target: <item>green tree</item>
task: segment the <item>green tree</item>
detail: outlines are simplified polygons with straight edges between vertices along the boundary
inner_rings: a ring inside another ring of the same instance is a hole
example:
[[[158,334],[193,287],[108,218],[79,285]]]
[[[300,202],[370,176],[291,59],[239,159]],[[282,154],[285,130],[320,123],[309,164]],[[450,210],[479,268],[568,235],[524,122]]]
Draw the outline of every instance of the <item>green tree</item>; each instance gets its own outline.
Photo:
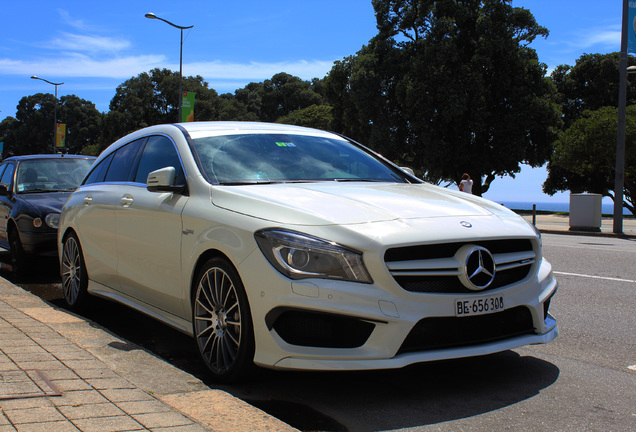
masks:
[[[618,106],[620,53],[616,52],[607,54],[585,54],[578,58],[574,66],[560,65],[552,72],[551,77],[556,86],[558,93],[558,102],[562,108],[565,129],[584,114],[585,110],[596,110],[605,106]],[[627,97],[627,105],[636,104],[636,85],[631,84],[628,78]],[[628,55],[628,65],[636,65],[636,59]]]
[[[312,90],[312,83],[286,73],[278,73],[269,80],[265,80],[263,84],[263,94],[261,112],[260,118],[264,121],[274,121],[281,117],[289,114],[294,111],[306,108],[312,105],[319,105],[323,102],[320,95]]]
[[[44,153],[53,153],[53,147],[55,108],[55,97],[51,94],[38,93],[34,95],[23,97],[17,106],[16,119],[3,125],[5,140],[4,154],[11,152],[16,155]],[[66,124],[66,137],[67,153],[80,153],[85,146],[93,145],[99,140],[101,115],[93,103],[80,98],[75,95],[61,96],[57,104],[57,122]]]
[[[312,105],[312,106],[302,109],[294,111],[286,116],[281,117],[275,122],[280,123],[302,126],[315,128],[325,130],[331,130],[331,124],[333,120],[332,107],[325,105]]]
[[[538,36],[547,36],[548,31],[537,24],[532,14],[526,9],[511,7],[511,0],[373,0],[379,33],[357,56],[336,64],[326,79],[326,95],[334,107],[334,119],[342,115],[343,129],[370,138],[369,145],[384,153],[379,143],[391,143],[393,154],[384,154],[392,159],[399,153],[399,163],[408,163],[430,179],[458,182],[463,172],[469,172],[475,181],[473,190],[478,196],[487,191],[495,177],[519,173],[521,163],[540,167],[549,157],[552,143],[560,126],[560,115],[552,82],[545,77],[546,66],[539,62],[535,51],[527,46]],[[337,103],[338,98],[353,106],[343,107]],[[379,129],[391,134],[388,140]]]
[[[131,132],[152,125],[178,122],[179,73],[170,70],[156,68],[147,73],[145,72],[129,79],[117,87],[116,93],[110,103],[110,110],[104,120],[104,132],[102,147]],[[221,111],[221,103],[215,90],[208,88],[208,83],[199,76],[183,77],[183,91],[196,92],[195,109],[195,121],[206,120],[215,120],[219,118]]]
[[[259,121],[275,122],[278,118],[288,115],[294,111],[303,109],[313,105],[322,105],[322,96],[317,92],[321,90],[320,80],[306,81],[286,73],[281,72],[261,83],[251,83],[235,92],[236,100],[244,105],[248,113],[253,114]]]
[[[544,192],[551,195],[560,191],[597,193],[614,199],[617,123],[617,107],[604,107],[597,110],[587,112],[560,135],[555,144],[554,154],[551,159],[549,175],[543,186]],[[636,195],[636,105],[627,107],[626,125],[625,173],[623,206],[633,213]]]
[[[13,129],[8,142],[5,142],[5,152],[10,151],[15,155],[19,155],[43,153],[53,153],[53,133],[55,98],[53,94],[47,93],[37,93],[37,94],[23,97],[19,102],[16,108],[16,118],[18,122],[13,124]]]
[[[423,168],[414,164],[415,155],[412,144],[413,140],[412,126],[405,114],[397,94],[400,78],[404,76],[409,58],[407,52],[395,48],[391,42],[379,37],[375,37],[355,55],[336,62],[325,79],[323,85],[325,98],[333,108],[333,125],[334,130],[365,144],[386,157],[402,165],[408,165],[414,168]],[[417,173],[426,178],[425,169],[419,169]]]
[[[97,144],[101,134],[101,124],[102,114],[98,111],[93,103],[80,98],[75,95],[61,96],[61,105],[58,111],[58,121],[66,124],[66,144],[67,152],[73,154],[78,154],[83,153],[84,149]]]
[[[19,125],[19,121],[15,118],[10,116],[3,119],[0,123],[0,142],[4,142],[2,153],[2,159],[14,155],[13,146],[17,141],[14,136],[15,132]]]

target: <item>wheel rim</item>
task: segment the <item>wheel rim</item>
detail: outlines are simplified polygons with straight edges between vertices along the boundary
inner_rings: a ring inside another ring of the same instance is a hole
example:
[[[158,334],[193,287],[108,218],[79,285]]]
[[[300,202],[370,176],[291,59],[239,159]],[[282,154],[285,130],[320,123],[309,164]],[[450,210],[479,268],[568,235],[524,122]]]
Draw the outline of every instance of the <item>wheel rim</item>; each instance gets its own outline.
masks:
[[[64,246],[62,260],[62,275],[63,293],[66,300],[70,305],[74,304],[78,297],[80,289],[81,277],[81,265],[79,247],[76,241],[72,236],[65,242]]]
[[[222,268],[211,268],[202,277],[197,288],[194,315],[196,337],[200,353],[208,366],[214,373],[221,374],[225,373],[229,370],[236,360],[241,343],[241,337],[242,319],[240,305],[235,286],[231,278]]]

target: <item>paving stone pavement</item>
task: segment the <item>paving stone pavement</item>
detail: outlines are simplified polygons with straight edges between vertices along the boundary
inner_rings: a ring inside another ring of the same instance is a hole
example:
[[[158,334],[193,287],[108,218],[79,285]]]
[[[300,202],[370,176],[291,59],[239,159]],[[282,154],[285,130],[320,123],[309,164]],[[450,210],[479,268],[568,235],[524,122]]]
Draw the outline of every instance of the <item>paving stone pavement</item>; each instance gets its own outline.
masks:
[[[133,431],[190,432],[213,431],[296,431],[292,427],[223,391],[211,389],[194,377],[170,365],[140,347],[134,346],[86,320],[54,306],[0,278],[0,432]]]

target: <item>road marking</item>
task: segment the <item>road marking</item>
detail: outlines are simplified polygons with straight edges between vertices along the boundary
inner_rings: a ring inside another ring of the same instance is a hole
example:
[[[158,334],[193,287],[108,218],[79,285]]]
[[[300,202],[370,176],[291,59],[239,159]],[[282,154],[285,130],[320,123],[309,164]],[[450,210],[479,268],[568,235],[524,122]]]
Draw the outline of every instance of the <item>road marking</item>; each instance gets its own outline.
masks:
[[[554,271],[555,274],[557,274],[569,276],[573,276],[589,278],[600,279],[605,280],[616,281],[621,282],[636,283],[636,280],[621,279],[621,278],[606,277],[591,275],[578,274],[574,273],[562,272]]]

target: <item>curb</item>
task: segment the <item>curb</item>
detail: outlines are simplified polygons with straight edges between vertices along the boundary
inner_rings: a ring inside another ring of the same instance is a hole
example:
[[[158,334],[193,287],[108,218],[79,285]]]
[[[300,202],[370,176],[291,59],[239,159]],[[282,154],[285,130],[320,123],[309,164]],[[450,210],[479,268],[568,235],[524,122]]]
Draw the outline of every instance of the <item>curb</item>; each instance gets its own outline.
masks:
[[[142,347],[116,336],[95,323],[65,310],[58,308],[0,277],[0,301],[16,311],[49,328],[67,341],[85,351],[121,378],[153,399],[169,407],[172,412],[182,414],[207,430],[218,432],[245,431],[292,432],[298,430],[274,417],[224,391],[210,388],[197,378],[173,366]],[[82,367],[81,362],[60,361],[70,368]],[[39,430],[49,430],[47,420],[39,420]],[[165,412],[152,410],[141,414],[151,416],[165,414]],[[39,340],[40,345],[46,349],[48,339]],[[73,392],[63,390],[61,397],[66,393],[69,398]],[[28,339],[27,329],[21,330]],[[3,411],[0,405],[0,418]],[[52,429],[55,430],[55,425],[51,424]]]

